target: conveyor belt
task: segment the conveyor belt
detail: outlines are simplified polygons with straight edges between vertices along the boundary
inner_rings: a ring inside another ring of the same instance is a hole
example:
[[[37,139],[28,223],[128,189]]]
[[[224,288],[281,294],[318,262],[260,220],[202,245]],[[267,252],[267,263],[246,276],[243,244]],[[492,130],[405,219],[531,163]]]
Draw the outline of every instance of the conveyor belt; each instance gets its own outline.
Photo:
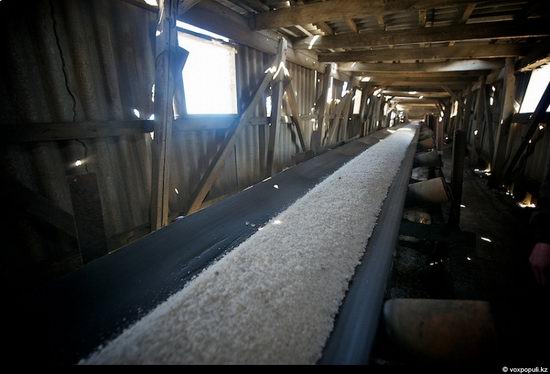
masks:
[[[91,352],[100,344],[112,338],[175,292],[181,289],[186,282],[215,259],[253,234],[256,228],[284,209],[345,163],[391,133],[383,130],[370,136],[350,143],[316,157],[276,175],[272,178],[166,227],[87,265],[80,270],[56,282],[40,292],[38,304],[32,306],[33,311],[38,311],[33,318],[36,327],[47,326],[46,340],[37,340],[51,363],[73,363]],[[273,189],[275,183],[280,189]]]
[[[325,347],[319,363],[324,364],[341,364],[356,365],[369,363],[370,356],[376,333],[388,279],[391,272],[393,257],[397,243],[402,214],[417,143],[418,131],[410,146],[385,200],[375,228],[369,241],[361,263],[356,269],[348,291],[340,309],[330,336]]]

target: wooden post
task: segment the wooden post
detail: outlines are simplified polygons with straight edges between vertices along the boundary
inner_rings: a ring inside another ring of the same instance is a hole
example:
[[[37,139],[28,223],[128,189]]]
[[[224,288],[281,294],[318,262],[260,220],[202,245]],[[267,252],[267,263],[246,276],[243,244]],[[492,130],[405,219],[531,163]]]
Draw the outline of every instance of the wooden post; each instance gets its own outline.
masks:
[[[315,153],[319,152],[321,145],[321,140],[323,139],[325,128],[324,124],[326,115],[327,105],[327,101],[329,89],[332,89],[332,64],[327,64],[325,70],[323,81],[323,92],[321,96],[320,104],[317,108],[317,130],[312,131],[310,147]]]
[[[445,134],[449,134],[450,129],[450,125],[451,117],[450,119],[452,108],[454,101],[451,99],[445,103],[444,104],[444,124],[443,129],[442,140],[443,142],[445,138]]]
[[[279,59],[276,66],[277,68],[272,85],[272,92],[271,121],[269,131],[269,139],[267,153],[267,172],[270,177],[273,173],[276,140],[280,124],[282,103],[282,98],[284,90],[284,82],[287,44],[285,39],[283,38],[279,44],[278,52],[277,55]]]
[[[348,128],[350,112],[353,100],[352,100],[355,93],[355,88],[351,88],[349,94],[349,95],[346,106],[344,111],[344,115],[342,119],[341,125],[342,133],[343,131],[342,137],[342,141],[346,141],[348,137]]]
[[[475,123],[474,127],[472,131],[469,135],[474,137],[473,145],[473,158],[475,158],[474,162],[477,164],[479,160],[479,156],[478,153],[481,148],[481,141],[480,143],[481,136],[480,132],[483,127],[483,123],[485,107],[485,96],[486,76],[484,75],[480,77],[479,84],[479,89],[478,94],[476,99],[475,116]]]
[[[466,138],[465,133],[462,129],[457,129],[454,134],[453,143],[452,164],[451,187],[453,199],[449,219],[449,224],[453,226],[458,226],[460,219],[460,210],[464,169],[464,159],[466,151]]]
[[[504,87],[502,107],[499,123],[496,134],[494,153],[492,157],[492,172],[490,180],[491,186],[495,187],[502,181],[504,174],[504,169],[506,161],[506,150],[511,122],[514,112],[515,87],[514,64],[514,58],[507,58],[504,69]]]
[[[304,128],[300,116],[299,108],[297,98],[293,87],[292,80],[289,80],[286,86],[286,101],[290,110],[290,114],[293,122],[295,126],[299,141],[303,152],[307,151],[305,143],[303,136],[303,130]]]
[[[173,117],[172,100],[175,88],[174,84],[175,80],[171,78],[170,71],[175,62],[175,56],[173,52],[177,45],[176,20],[179,0],[159,0],[159,6],[155,52],[156,59],[155,74],[155,136],[152,145],[152,177],[151,200],[151,230],[156,230],[168,224],[169,170],[170,165],[169,160],[171,153],[171,134]]]
[[[366,131],[365,122],[367,111],[367,102],[368,98],[367,91],[367,85],[364,85],[361,89],[362,97],[361,95],[361,100],[359,118],[359,122],[361,126],[361,132],[360,136],[362,137],[366,136]]]
[[[341,117],[342,113],[346,106],[350,95],[349,93],[344,96],[338,104],[335,111],[333,120],[332,125],[328,128],[323,141],[323,145],[330,145],[335,134],[337,134],[337,130],[341,121]]]
[[[379,115],[378,119],[379,123],[379,128],[376,129],[379,129],[385,127],[383,126],[385,118],[384,110],[385,104],[385,98],[383,95],[380,97],[379,110]]]

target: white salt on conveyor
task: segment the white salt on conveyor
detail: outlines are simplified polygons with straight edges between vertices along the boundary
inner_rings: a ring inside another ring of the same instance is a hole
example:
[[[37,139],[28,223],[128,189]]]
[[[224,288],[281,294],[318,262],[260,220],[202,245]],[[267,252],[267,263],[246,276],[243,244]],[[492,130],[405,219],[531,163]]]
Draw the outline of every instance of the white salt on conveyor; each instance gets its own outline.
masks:
[[[273,219],[267,225],[199,275],[178,292],[89,358],[80,362],[86,364],[128,364],[247,363],[313,364],[320,358],[323,347],[332,329],[335,316],[372,232],[388,190],[399,168],[414,134],[414,129],[405,127],[370,148],[342,167]]]

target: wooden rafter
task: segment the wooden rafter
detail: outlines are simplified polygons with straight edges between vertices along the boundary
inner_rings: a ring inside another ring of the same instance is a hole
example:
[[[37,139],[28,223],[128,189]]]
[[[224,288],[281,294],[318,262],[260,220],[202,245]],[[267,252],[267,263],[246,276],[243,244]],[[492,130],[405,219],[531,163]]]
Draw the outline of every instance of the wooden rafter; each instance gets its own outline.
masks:
[[[513,39],[546,36],[550,35],[550,29],[545,22],[533,20],[529,22],[505,22],[478,24],[445,26],[428,28],[422,27],[416,29],[388,31],[371,31],[367,33],[352,34],[348,33],[336,35],[316,37],[314,41],[312,37],[301,39],[293,44],[294,49],[306,49],[311,47],[320,49],[337,48],[362,48],[407,45],[422,43],[461,41],[476,41],[494,39]]]
[[[376,16],[399,11],[424,9],[453,4],[459,4],[471,2],[463,0],[430,0],[408,1],[361,0],[331,0],[329,1],[312,3],[274,10],[256,15],[253,22],[255,29],[271,29],[275,28],[301,24],[301,25],[323,21],[340,20],[343,18],[351,18],[372,15]]]
[[[439,78],[443,80],[446,78],[450,78],[451,80],[458,79],[464,79],[468,80],[480,77],[480,75],[489,74],[491,70],[475,70],[473,71],[447,72],[417,72],[413,71],[399,72],[370,72],[368,76],[371,77],[370,81],[375,81],[380,78],[401,78],[401,77],[409,79],[412,78]]]
[[[426,83],[450,84],[459,82],[462,83],[466,83],[477,80],[477,76],[436,76],[432,77],[428,76],[412,76],[398,75],[394,76],[388,75],[373,75],[370,82],[375,83],[382,83],[391,80],[394,82],[401,82],[398,84],[402,84],[402,82],[406,82],[408,84],[414,84],[415,82]]]
[[[327,53],[319,54],[319,62],[340,62],[363,61],[387,61],[410,60],[458,59],[481,58],[497,58],[523,56],[529,50],[529,46],[509,44],[503,45],[472,44],[450,47],[436,47],[412,49],[391,49],[362,51],[331,53]]]
[[[401,72],[405,73],[412,72],[458,72],[475,71],[499,69],[504,66],[503,60],[495,59],[485,60],[473,59],[471,60],[460,60],[438,63],[431,62],[423,63],[401,63],[397,64],[391,63],[362,63],[358,62],[350,63],[343,63],[339,64],[340,71],[355,72],[365,72],[366,74],[375,72],[390,73]]]

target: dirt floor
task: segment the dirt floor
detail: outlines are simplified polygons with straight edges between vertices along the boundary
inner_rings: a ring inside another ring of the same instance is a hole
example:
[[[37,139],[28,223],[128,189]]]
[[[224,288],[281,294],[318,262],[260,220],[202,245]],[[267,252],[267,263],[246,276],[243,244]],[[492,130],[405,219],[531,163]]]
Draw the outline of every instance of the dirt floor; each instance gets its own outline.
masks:
[[[487,188],[487,178],[474,174],[474,167],[466,159],[460,224],[461,236],[466,241],[452,240],[447,243],[439,243],[432,241],[420,241],[400,240],[396,254],[393,272],[386,297],[487,300],[490,304],[498,335],[498,360],[501,365],[532,367],[546,363],[550,360],[550,293],[537,285],[530,269],[528,258],[534,243],[530,240],[529,218],[533,210],[521,208],[505,193]],[[403,363],[404,358],[396,355],[391,344],[387,342],[382,331],[378,342],[375,362],[382,363],[392,362]],[[443,156],[444,166],[441,172],[449,182],[451,159],[451,145],[446,145]],[[431,212],[434,223],[446,221],[449,206],[442,206]]]

